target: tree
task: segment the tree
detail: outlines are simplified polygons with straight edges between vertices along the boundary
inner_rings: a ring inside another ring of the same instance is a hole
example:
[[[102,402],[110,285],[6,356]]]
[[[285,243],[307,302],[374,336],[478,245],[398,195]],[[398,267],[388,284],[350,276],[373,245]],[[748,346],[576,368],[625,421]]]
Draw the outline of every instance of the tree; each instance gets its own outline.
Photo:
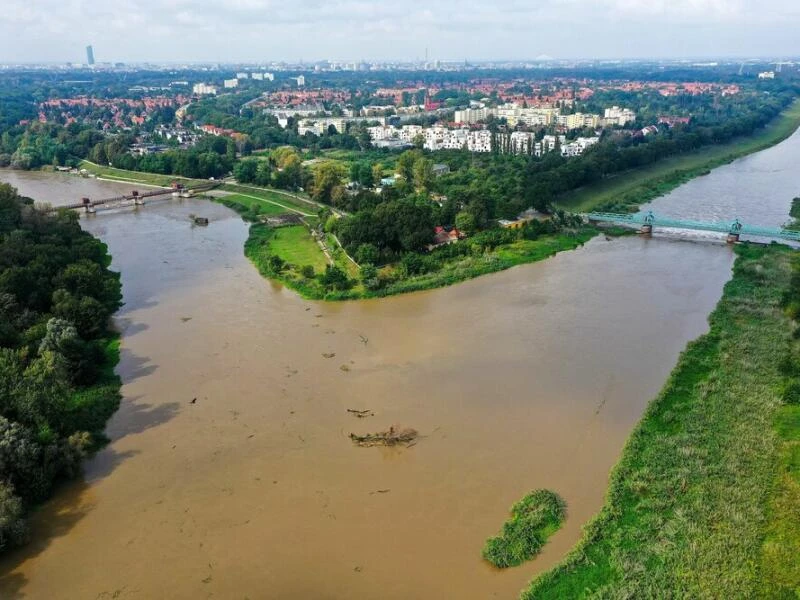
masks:
[[[475,216],[472,212],[462,210],[455,215],[455,227],[460,231],[467,235],[473,235],[477,229],[477,224]]]
[[[406,181],[411,182],[413,179],[413,168],[418,159],[421,158],[421,152],[417,150],[404,151],[398,158],[397,165],[398,172],[404,177]]]
[[[428,191],[433,180],[433,162],[424,158],[419,158],[415,163],[413,169],[413,179],[415,187],[419,191]]]
[[[380,257],[379,249],[372,243],[366,243],[359,246],[355,253],[355,260],[360,264],[378,264]]]
[[[344,271],[335,265],[327,265],[324,273],[320,277],[320,281],[325,288],[329,290],[336,290],[341,291],[349,289],[352,287],[352,283],[349,279]]]
[[[237,162],[233,171],[234,176],[239,183],[252,183],[256,182],[259,169],[259,161],[255,159],[247,159]]]
[[[24,510],[21,499],[15,495],[12,487],[8,484],[4,482],[0,482],[0,552],[7,550],[20,545],[27,540],[27,528],[23,519]]]
[[[373,185],[379,185],[383,177],[383,164],[377,163],[372,166],[372,175]]]
[[[341,185],[342,177],[339,166],[332,162],[323,162],[314,169],[314,175],[312,191],[312,197],[316,200],[321,202],[330,203],[331,199],[331,194],[336,187]]]

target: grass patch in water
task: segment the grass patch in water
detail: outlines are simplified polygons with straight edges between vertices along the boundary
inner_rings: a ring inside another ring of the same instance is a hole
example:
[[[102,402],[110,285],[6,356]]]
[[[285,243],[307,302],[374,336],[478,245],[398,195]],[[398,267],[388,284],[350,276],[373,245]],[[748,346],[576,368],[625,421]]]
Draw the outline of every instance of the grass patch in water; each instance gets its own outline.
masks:
[[[536,556],[549,537],[560,528],[566,513],[564,501],[552,491],[541,489],[529,494],[512,506],[510,519],[503,525],[501,534],[487,540],[482,552],[483,558],[499,568],[505,568],[518,565]]]

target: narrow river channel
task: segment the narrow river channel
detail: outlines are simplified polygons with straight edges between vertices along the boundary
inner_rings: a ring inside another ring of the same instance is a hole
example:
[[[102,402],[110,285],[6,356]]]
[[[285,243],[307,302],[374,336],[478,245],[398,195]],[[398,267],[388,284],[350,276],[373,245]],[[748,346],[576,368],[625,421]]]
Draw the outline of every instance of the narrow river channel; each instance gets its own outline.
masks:
[[[375,301],[339,303],[309,302],[259,276],[242,254],[247,226],[228,209],[202,200],[169,201],[84,218],[83,226],[107,242],[123,281],[125,305],[115,319],[123,335],[120,373],[124,381],[122,406],[107,427],[111,443],[86,465],[86,477],[63,488],[33,516],[33,542],[0,563],[0,597],[40,599],[151,598],[189,599],[514,598],[532,576],[557,563],[579,538],[581,527],[602,505],[608,474],[646,405],[660,389],[686,343],[706,330],[706,320],[729,276],[734,254],[724,244],[673,239],[597,238],[576,251],[444,289]],[[759,224],[780,224],[800,186],[790,160],[798,160],[799,134],[779,146],[717,170],[652,203],[655,211],[671,215],[691,206],[692,216],[727,217],[732,202],[740,219],[766,217]],[[539,486],[555,490],[568,501],[568,519],[537,560],[499,573],[479,557],[483,541],[499,530],[512,503]],[[2,171],[0,177],[36,199],[56,203],[112,194],[132,186],[71,177]],[[423,435],[415,447],[399,450],[354,447],[347,435],[382,429],[394,424],[416,428]],[[192,227],[190,213],[209,217],[208,228]],[[357,420],[346,409],[371,409],[375,416]]]

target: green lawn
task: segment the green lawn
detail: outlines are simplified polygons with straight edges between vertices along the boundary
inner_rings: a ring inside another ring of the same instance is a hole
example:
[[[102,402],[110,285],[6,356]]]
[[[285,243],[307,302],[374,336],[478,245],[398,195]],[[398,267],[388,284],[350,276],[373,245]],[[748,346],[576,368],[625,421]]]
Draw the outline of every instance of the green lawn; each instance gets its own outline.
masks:
[[[302,266],[309,265],[313,266],[316,272],[323,272],[328,263],[326,258],[319,246],[311,236],[308,229],[302,225],[283,227],[274,230],[268,242],[270,251],[292,265]]]
[[[800,591],[800,523],[798,483],[800,423],[796,408],[782,405],[782,391],[787,381],[777,368],[792,343],[792,325],[780,305],[788,288],[792,250],[784,246],[761,247],[738,245],[734,274],[710,320],[710,332],[689,344],[659,396],[653,401],[628,442],[612,474],[605,506],[585,528],[582,540],[561,565],[535,580],[523,595],[524,599],[603,598],[797,598]]]
[[[604,180],[596,184],[575,190],[562,196],[556,203],[559,207],[574,212],[586,212],[603,207],[620,209],[624,206],[633,208],[655,197],[667,193],[679,185],[711,169],[728,163],[740,157],[776,144],[789,136],[800,126],[800,102],[796,102],[763,129],[753,135],[737,139],[726,144],[705,147],[697,151],[664,159],[646,167],[622,173]]]

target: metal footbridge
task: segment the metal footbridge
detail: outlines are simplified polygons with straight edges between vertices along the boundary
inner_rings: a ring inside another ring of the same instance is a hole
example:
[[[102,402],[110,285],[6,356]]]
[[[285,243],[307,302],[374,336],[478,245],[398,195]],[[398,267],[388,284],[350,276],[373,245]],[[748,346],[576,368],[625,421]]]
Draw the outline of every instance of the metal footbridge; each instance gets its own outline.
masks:
[[[596,223],[610,223],[638,228],[644,233],[651,233],[654,227],[713,232],[728,234],[728,241],[737,241],[740,235],[777,239],[782,239],[800,242],[800,232],[783,228],[773,228],[750,225],[740,222],[738,218],[728,222],[708,222],[688,220],[683,220],[658,216],[651,212],[631,214],[595,212],[584,215],[589,222]]]

